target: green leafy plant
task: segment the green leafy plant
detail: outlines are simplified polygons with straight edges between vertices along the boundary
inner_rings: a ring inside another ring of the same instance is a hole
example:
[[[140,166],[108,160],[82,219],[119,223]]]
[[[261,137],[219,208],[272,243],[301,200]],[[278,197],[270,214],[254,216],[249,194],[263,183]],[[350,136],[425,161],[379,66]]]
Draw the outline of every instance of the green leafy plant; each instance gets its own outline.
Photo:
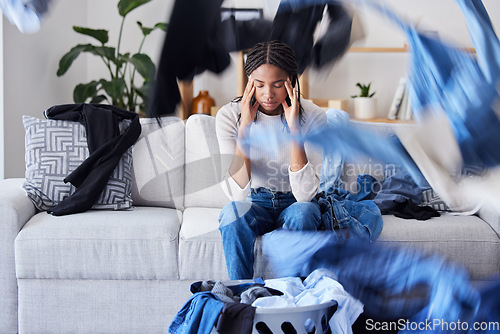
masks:
[[[96,103],[106,102],[131,111],[145,111],[150,94],[156,69],[154,63],[148,55],[141,52],[146,38],[150,33],[157,29],[166,31],[167,23],[158,23],[150,28],[144,26],[141,22],[137,21],[138,26],[142,32],[142,37],[137,52],[131,56],[130,52],[122,53],[120,49],[122,40],[124,23],[128,14],[135,9],[151,1],[152,0],[119,0],[117,6],[119,14],[122,18],[116,47],[110,46],[108,30],[72,26],[75,32],[91,37],[98,41],[100,45],[90,44],[79,44],[75,46],[60,59],[57,73],[59,77],[65,74],[78,56],[83,52],[92,54],[100,58],[104,63],[109,73],[109,77],[78,84],[73,90],[73,99],[76,104],[85,102]],[[136,72],[143,78],[140,88],[134,84],[141,79],[136,77]]]
[[[367,84],[369,85],[364,85],[360,83],[357,83],[356,85],[360,90],[360,94],[351,96],[352,98],[361,97],[368,97],[370,98],[374,96],[375,92],[371,93],[370,92],[371,83]]]

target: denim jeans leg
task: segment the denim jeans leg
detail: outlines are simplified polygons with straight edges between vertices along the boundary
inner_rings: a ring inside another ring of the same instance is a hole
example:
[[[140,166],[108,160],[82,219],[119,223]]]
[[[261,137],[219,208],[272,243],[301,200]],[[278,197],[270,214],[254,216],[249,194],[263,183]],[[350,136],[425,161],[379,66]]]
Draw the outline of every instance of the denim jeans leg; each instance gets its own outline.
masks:
[[[278,225],[281,225],[283,229],[299,231],[313,231],[317,230],[320,225],[321,221],[321,213],[318,204],[313,202],[295,202],[282,211],[278,219]]]
[[[231,280],[242,279],[253,279],[254,249],[255,237],[268,232],[274,228],[274,223],[266,210],[258,205],[248,201],[235,201],[227,204],[222,210],[219,216],[219,229],[222,237],[224,253],[229,276]]]

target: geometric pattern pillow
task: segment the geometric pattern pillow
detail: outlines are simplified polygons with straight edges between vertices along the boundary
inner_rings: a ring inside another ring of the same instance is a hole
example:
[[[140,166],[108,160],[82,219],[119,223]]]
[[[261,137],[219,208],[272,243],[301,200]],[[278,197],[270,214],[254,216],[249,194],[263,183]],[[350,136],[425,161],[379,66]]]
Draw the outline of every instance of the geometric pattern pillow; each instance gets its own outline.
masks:
[[[449,207],[439,196],[432,188],[422,189],[423,199],[423,201],[419,204],[422,206],[429,206],[438,211],[452,211]]]
[[[420,206],[428,206],[438,211],[453,211],[449,207],[440,197],[434,190],[432,187],[426,187],[420,189],[423,197],[422,202],[416,204]],[[385,173],[384,178],[388,178],[392,176],[402,168],[402,167],[390,164],[385,165]]]
[[[25,130],[25,162],[26,166],[24,188],[37,209],[44,211],[51,209],[76,191],[75,187],[69,183],[64,183],[64,179],[80,165],[89,155],[85,126],[77,122],[58,120],[50,120],[40,119],[28,116],[23,116],[23,123]],[[91,209],[111,209],[116,210],[127,209],[132,206],[131,191],[131,178],[132,150],[128,149],[123,155],[111,176],[105,188]],[[120,127],[126,128],[129,122],[121,122]]]

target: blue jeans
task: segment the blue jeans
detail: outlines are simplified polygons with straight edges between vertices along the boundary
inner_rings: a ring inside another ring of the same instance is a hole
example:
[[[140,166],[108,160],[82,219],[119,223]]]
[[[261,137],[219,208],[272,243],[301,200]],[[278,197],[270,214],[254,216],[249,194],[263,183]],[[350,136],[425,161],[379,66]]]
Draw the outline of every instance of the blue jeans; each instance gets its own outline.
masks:
[[[280,228],[302,231],[308,230],[313,231],[317,229],[321,222],[321,216],[318,204],[313,202],[297,202],[292,193],[275,192],[264,188],[252,189],[249,195],[245,201],[234,201],[227,204],[222,210],[219,216],[219,228],[223,242],[223,247],[228,271],[230,279],[248,279],[253,278],[254,250],[254,245],[256,237]]]

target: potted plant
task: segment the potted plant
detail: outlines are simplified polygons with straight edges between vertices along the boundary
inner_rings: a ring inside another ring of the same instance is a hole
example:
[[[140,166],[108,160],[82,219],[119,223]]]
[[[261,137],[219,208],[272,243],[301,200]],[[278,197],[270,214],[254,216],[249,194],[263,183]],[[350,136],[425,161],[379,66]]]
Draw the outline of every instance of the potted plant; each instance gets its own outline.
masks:
[[[129,52],[123,53],[120,49],[123,33],[124,22],[128,14],[135,9],[151,1],[152,0],[120,0],[117,5],[118,13],[122,18],[116,47],[109,45],[109,35],[107,30],[73,26],[73,30],[78,33],[89,36],[96,40],[101,44],[79,44],[75,46],[60,59],[57,77],[65,74],[78,56],[83,52],[92,54],[100,58],[104,63],[108,71],[109,77],[93,80],[87,83],[78,84],[73,90],[73,99],[75,103],[101,103],[105,102],[134,112],[145,112],[151,90],[156,68],[150,57],[146,54],[141,52],[146,37],[156,29],[166,31],[167,23],[158,23],[149,28],[144,26],[141,22],[137,21],[138,26],[142,32],[142,39],[139,44],[137,52],[133,54]],[[137,78],[136,74],[140,75],[143,79]],[[139,87],[136,82],[141,83]]]
[[[365,85],[357,82],[356,86],[361,90],[359,95],[350,96],[354,99],[354,117],[358,119],[366,119],[375,118],[377,113],[377,102],[375,98],[373,98],[376,92],[370,93],[371,83]]]

